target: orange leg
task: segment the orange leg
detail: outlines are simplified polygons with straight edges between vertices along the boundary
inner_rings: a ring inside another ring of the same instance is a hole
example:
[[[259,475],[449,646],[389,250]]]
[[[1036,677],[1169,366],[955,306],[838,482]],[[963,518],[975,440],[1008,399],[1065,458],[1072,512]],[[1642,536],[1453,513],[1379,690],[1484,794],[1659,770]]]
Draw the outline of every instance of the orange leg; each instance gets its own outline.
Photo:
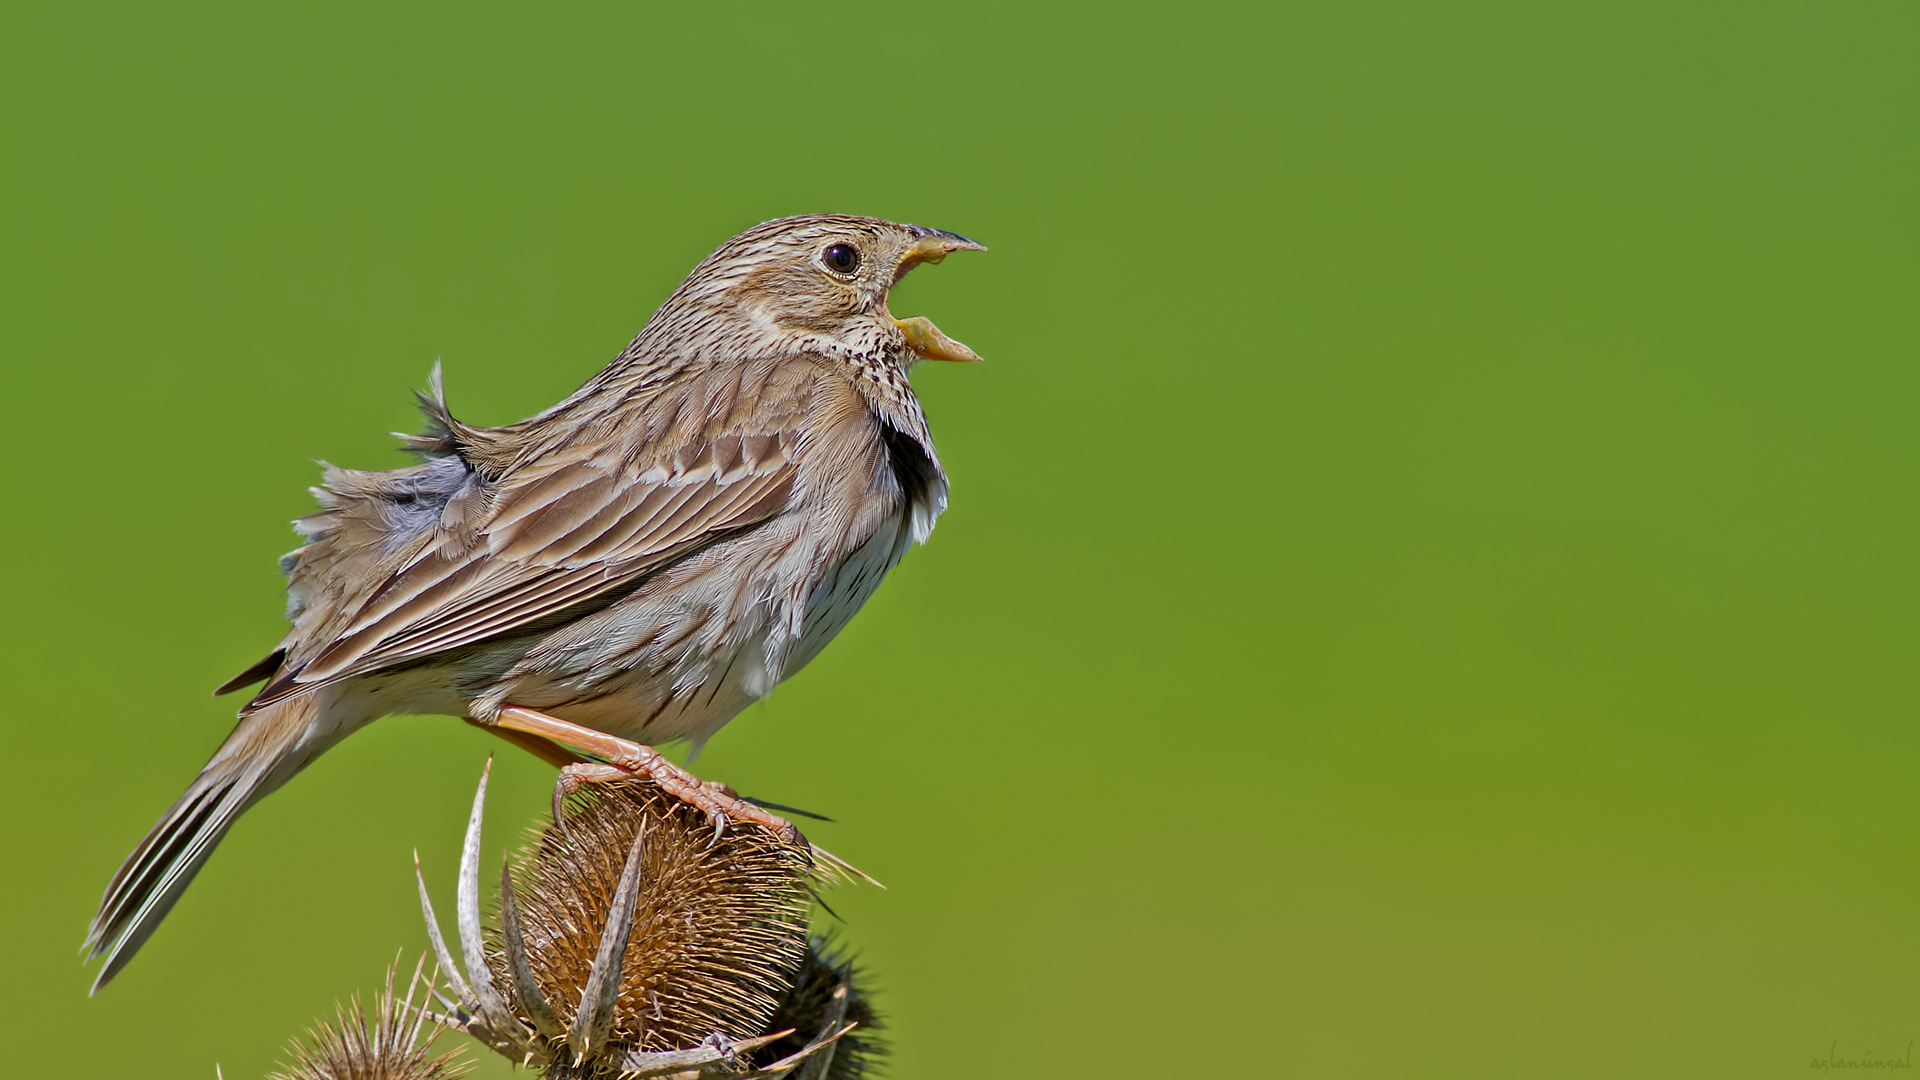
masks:
[[[726,785],[702,780],[664,758],[651,748],[527,708],[508,705],[500,710],[494,722],[503,738],[519,733],[575,747],[606,760],[609,764],[576,761],[563,766],[556,795],[576,790],[583,784],[645,777],[672,795],[705,812],[713,823],[717,842],[730,819],[760,825],[798,843],[806,843],[799,830],[788,821],[742,799]]]
[[[530,753],[561,770],[587,760],[546,739],[520,731],[488,724],[466,716],[466,722]]]

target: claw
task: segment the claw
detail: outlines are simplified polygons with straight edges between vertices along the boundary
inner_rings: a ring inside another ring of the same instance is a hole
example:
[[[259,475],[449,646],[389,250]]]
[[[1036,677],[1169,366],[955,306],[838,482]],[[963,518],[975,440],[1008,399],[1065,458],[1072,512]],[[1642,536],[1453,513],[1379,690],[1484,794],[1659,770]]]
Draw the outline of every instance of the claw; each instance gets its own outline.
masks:
[[[552,795],[551,806],[552,820],[561,831],[569,847],[574,847],[574,839],[564,814],[564,799],[576,789],[575,785],[567,772],[563,768],[556,779]]]
[[[654,749],[524,707],[509,705],[500,709],[495,723],[503,729],[531,734],[580,749],[602,760],[566,765],[562,774],[576,782],[607,782],[644,776],[668,793],[711,814],[731,812],[736,819],[766,827],[791,838],[790,824],[742,799],[724,784],[704,783],[688,771],[662,758]],[[726,828],[723,821],[716,830],[716,844]]]

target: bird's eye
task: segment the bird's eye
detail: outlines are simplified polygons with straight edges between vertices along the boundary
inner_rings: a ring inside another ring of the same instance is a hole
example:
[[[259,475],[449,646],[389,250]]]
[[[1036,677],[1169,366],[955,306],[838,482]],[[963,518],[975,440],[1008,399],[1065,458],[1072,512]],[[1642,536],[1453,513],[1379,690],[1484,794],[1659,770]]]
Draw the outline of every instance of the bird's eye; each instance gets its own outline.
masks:
[[[860,255],[853,246],[842,243],[835,243],[824,250],[822,258],[824,263],[829,269],[841,274],[851,274],[860,264]]]

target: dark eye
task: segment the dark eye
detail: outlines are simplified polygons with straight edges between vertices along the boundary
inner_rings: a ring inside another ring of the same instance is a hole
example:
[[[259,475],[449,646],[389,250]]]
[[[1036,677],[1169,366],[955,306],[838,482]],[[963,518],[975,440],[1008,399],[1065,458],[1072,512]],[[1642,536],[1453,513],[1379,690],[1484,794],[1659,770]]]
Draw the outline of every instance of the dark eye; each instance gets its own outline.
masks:
[[[823,262],[829,269],[842,274],[851,274],[860,264],[860,255],[852,245],[837,243],[828,247],[823,253]]]

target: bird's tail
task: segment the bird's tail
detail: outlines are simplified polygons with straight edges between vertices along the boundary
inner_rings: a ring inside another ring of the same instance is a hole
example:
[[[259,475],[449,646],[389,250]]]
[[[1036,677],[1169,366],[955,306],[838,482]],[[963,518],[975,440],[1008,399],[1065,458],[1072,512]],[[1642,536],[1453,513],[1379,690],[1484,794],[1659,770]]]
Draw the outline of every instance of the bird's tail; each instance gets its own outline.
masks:
[[[96,993],[130,961],[168,912],[240,814],[280,786],[343,734],[320,730],[316,723],[323,695],[307,694],[282,701],[243,718],[198,776],[134,850],[111,879],[84,943],[90,958],[106,957],[91,990]]]

